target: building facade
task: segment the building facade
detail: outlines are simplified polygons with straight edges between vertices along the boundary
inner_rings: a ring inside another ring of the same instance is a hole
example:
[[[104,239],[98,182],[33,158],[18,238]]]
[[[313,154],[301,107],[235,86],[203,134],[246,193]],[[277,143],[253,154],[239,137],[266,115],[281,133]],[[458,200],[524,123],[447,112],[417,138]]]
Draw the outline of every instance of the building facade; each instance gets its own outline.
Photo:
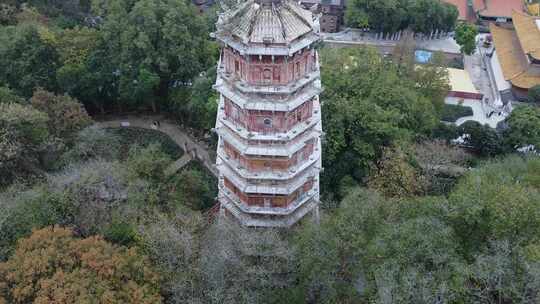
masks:
[[[344,7],[341,0],[330,0],[326,1],[321,1],[320,5],[320,14],[321,12],[320,22],[321,30],[324,32],[338,32],[344,20]]]
[[[310,212],[318,213],[319,191],[319,173],[321,169],[321,110],[318,96],[321,92],[320,73],[316,45],[320,40],[318,20],[314,19],[313,15],[293,1],[259,0],[249,0],[220,15],[213,36],[222,44],[215,88],[220,94],[216,131],[219,136],[216,165],[219,171],[219,199],[222,213],[236,218],[242,225],[260,227],[289,227]]]
[[[345,0],[301,0],[300,2],[303,7],[311,11],[316,14],[320,15],[319,21],[320,27],[321,32],[330,32],[328,33],[338,32],[343,24],[344,20],[345,6]]]

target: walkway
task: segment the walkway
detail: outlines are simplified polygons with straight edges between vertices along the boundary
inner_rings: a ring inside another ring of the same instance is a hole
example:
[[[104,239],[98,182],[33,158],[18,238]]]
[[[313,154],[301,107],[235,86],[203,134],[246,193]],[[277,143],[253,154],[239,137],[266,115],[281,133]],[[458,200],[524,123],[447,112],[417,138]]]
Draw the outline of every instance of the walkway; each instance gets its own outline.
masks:
[[[157,115],[143,116],[139,116],[127,115],[129,116],[105,118],[105,119],[96,123],[99,127],[108,128],[133,127],[148,129],[156,129],[153,125],[153,121],[159,121],[160,126],[157,130],[167,135],[180,147],[184,150],[185,155],[174,163],[167,169],[167,173],[173,174],[182,167],[186,165],[191,159],[198,159],[214,176],[218,177],[218,172],[210,155],[206,147],[202,145],[180,128],[176,123],[166,120],[161,116]]]
[[[165,171],[165,175],[167,176],[171,176],[177,172],[185,166],[193,159],[191,155],[192,154],[186,153],[184,155],[169,166]]]
[[[391,53],[396,45],[399,43],[400,36],[386,37],[386,39],[379,35],[369,32],[364,32],[358,29],[348,28],[340,32],[334,33],[322,33],[322,37],[324,42],[333,46],[347,46],[370,45],[378,47],[382,53]],[[415,38],[416,49],[424,49],[430,51],[440,51],[448,55],[460,55],[460,48],[459,46],[452,37],[444,37],[436,39],[429,39]]]
[[[455,123],[458,126],[468,121],[475,121],[483,125],[487,124],[492,128],[496,128],[498,123],[504,120],[509,115],[505,113],[500,111],[495,111],[492,115],[488,115],[493,111],[491,107],[485,105],[484,102],[479,100],[463,99],[452,97],[448,97],[444,100],[446,104],[450,104],[466,106],[472,107],[473,115],[459,118]]]

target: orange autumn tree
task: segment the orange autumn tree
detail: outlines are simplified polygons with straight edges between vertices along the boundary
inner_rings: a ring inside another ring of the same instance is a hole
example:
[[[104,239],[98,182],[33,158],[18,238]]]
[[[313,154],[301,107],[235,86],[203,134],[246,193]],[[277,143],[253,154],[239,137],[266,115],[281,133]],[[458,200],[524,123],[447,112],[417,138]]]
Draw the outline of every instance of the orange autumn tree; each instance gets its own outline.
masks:
[[[133,248],[118,247],[97,236],[81,239],[75,237],[70,229],[55,227],[49,227],[40,230],[36,230],[27,238],[19,240],[15,252],[7,262],[0,264],[0,304],[11,303],[33,303],[40,304],[53,303],[57,304],[80,303],[143,303],[161,303],[162,299],[159,292],[159,277],[150,267],[147,258],[141,255]]]

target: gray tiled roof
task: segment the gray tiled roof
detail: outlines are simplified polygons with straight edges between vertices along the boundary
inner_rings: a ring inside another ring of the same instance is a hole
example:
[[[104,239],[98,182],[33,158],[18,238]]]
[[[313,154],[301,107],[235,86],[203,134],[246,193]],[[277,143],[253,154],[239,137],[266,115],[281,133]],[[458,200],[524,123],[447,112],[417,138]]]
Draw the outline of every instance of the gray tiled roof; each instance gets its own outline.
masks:
[[[233,38],[239,39],[244,44],[249,44],[253,43],[258,44],[266,43],[279,44],[288,44],[306,34],[310,32],[314,31],[314,23],[312,13],[302,8],[298,3],[286,0],[280,3],[268,4],[258,4],[251,0],[245,2],[233,11],[227,12],[221,15],[218,24],[218,32],[231,34]]]

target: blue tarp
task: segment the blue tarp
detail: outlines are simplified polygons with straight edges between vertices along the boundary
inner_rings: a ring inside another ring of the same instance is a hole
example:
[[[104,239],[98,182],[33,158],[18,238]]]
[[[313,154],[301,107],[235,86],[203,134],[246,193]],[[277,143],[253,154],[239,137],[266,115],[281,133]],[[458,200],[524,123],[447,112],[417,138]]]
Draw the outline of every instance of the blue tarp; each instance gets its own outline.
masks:
[[[433,53],[428,51],[421,50],[417,50],[416,52],[415,50],[415,61],[418,63],[427,63],[431,60]]]

